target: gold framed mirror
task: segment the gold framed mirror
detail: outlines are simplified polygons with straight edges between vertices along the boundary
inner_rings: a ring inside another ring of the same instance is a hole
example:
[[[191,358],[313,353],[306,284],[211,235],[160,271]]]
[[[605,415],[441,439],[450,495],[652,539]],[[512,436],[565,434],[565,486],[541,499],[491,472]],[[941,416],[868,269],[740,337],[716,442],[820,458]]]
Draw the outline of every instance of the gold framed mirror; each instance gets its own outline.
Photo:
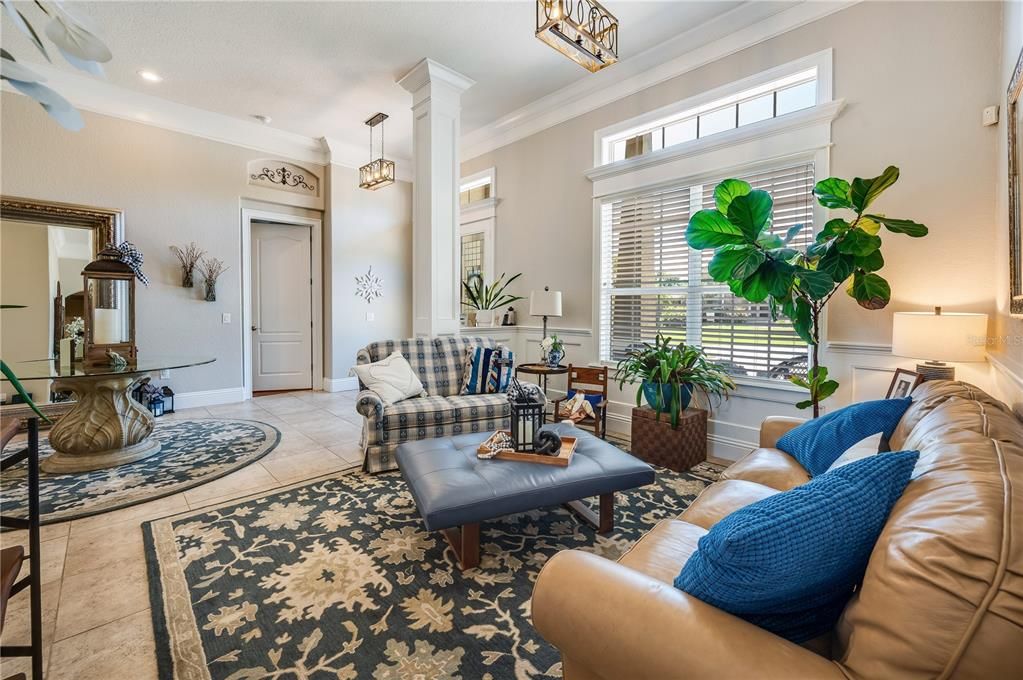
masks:
[[[1023,237],[1020,188],[1020,168],[1023,139],[1023,121],[1018,111],[1020,93],[1023,88],[1023,51],[1021,51],[1011,78],[1007,93],[1008,172],[1009,242],[1009,272],[1010,314],[1023,316]]]
[[[0,345],[5,363],[12,364],[28,360],[52,358],[64,334],[65,323],[84,314],[84,296],[81,270],[108,244],[115,244],[123,240],[123,214],[120,210],[10,196],[0,196],[0,297],[4,304],[25,305],[25,309],[7,311],[0,327]],[[50,393],[49,382],[36,381],[25,386],[48,415],[61,415],[68,406],[59,401],[62,395]],[[28,415],[28,407],[20,404],[8,404],[3,407],[3,417]]]

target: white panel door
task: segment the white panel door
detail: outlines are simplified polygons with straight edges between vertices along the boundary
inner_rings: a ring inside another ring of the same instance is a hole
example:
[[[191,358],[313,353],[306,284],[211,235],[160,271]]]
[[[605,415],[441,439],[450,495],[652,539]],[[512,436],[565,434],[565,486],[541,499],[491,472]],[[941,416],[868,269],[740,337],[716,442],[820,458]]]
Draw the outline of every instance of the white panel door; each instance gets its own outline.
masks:
[[[253,222],[251,238],[252,304],[252,381],[253,391],[312,388],[312,345],[310,229],[306,227]]]

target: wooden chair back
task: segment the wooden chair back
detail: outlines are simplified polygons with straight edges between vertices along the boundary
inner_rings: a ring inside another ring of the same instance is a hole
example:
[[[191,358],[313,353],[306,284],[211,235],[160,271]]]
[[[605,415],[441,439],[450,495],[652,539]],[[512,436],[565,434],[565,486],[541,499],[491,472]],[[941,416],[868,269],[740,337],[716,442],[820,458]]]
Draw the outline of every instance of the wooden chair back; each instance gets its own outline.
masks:
[[[604,367],[576,367],[569,363],[567,377],[567,393],[571,394],[573,390],[592,395],[600,395],[606,399],[608,395],[608,369]]]

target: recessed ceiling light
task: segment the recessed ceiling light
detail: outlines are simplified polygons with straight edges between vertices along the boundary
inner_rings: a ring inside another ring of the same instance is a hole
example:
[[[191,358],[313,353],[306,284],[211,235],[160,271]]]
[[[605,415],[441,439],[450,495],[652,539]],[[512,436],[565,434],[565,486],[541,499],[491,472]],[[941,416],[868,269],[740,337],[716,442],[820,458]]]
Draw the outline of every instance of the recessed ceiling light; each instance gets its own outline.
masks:
[[[272,118],[269,116],[261,114],[252,114],[251,117],[267,126],[269,124],[272,122]]]
[[[150,70],[143,69],[137,71],[137,74],[143,79],[150,82],[161,82],[164,78],[155,72]]]

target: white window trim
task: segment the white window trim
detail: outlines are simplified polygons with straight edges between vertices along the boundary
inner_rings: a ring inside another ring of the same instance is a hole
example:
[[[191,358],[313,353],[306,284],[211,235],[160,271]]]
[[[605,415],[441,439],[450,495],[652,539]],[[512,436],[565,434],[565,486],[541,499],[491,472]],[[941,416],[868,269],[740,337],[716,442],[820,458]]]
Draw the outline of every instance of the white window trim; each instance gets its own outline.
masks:
[[[499,200],[496,196],[496,172],[493,167],[462,178],[459,185],[460,192],[466,187],[481,184],[489,180],[491,187],[491,197],[461,207],[459,225],[459,277],[461,269],[461,237],[479,233],[483,233],[484,247],[483,267],[485,275],[492,278],[496,276],[496,212]]]
[[[782,117],[766,120],[640,156],[593,168],[584,174],[593,182],[595,198],[676,181],[683,178],[711,178],[723,171],[746,167],[749,158],[776,162],[801,153],[829,147],[831,143],[831,124],[844,107],[844,100],[823,103]]]
[[[496,168],[489,168],[461,178],[459,185],[459,192],[472,187],[487,183],[488,179],[491,186],[491,197],[497,196],[496,185]]]
[[[484,243],[484,253],[483,264],[485,275],[491,279],[497,275],[495,268],[496,236],[496,208],[498,204],[498,199],[490,198],[462,209],[459,231],[459,245],[462,237],[479,233],[483,233]]]
[[[604,163],[606,138],[618,136],[629,130],[647,128],[664,119],[730,96],[814,67],[817,71],[816,105],[832,101],[833,95],[833,50],[830,48],[823,50],[699,94],[597,130],[594,134],[593,160],[594,168],[625,162]],[[695,140],[668,148],[685,147],[702,140]],[[722,132],[702,139],[709,139],[728,133]]]
[[[844,101],[825,103],[784,117],[764,121],[654,153],[592,169],[585,174],[593,183],[593,291],[601,290],[601,241],[602,205],[619,196],[671,184],[701,184],[726,176],[752,172],[792,161],[814,161],[814,182],[830,177],[831,121],[841,113]],[[782,381],[747,376],[736,378],[737,384],[787,391],[799,391],[803,389]],[[593,295],[594,335],[599,346],[601,340],[601,295]],[[815,234],[827,221],[827,210],[815,202],[813,209]],[[827,347],[828,309],[822,312],[821,347]],[[603,365],[614,367],[616,363],[601,361]],[[827,73],[830,90],[830,69]]]

